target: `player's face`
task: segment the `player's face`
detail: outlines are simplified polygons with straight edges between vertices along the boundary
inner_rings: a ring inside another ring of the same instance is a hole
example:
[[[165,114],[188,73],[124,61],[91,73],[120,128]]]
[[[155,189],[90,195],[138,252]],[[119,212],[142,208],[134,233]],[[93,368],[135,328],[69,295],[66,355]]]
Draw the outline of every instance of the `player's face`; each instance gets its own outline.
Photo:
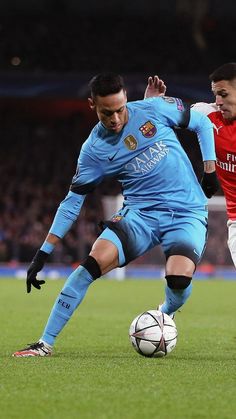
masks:
[[[224,118],[227,119],[236,119],[236,79],[235,79],[231,81],[224,80],[216,82],[212,82],[212,87],[213,95],[214,93],[216,99],[216,103]]]
[[[127,97],[126,92],[122,89],[119,93],[108,95],[104,97],[97,96],[93,99],[90,98],[89,101],[90,107],[96,111],[98,118],[107,129],[112,132],[117,134],[121,131],[128,120],[128,113],[126,105],[127,101]]]

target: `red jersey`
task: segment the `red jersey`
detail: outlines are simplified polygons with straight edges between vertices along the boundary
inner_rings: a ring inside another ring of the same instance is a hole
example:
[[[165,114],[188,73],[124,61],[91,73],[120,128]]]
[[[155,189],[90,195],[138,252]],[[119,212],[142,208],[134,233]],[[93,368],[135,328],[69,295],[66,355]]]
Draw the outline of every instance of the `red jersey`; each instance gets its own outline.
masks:
[[[191,107],[197,111],[206,114],[213,123],[216,154],[217,159],[216,162],[216,169],[219,180],[226,199],[227,214],[229,219],[236,220],[236,120],[232,121],[229,121],[223,118],[221,113],[215,103],[210,104],[204,103],[197,103]]]

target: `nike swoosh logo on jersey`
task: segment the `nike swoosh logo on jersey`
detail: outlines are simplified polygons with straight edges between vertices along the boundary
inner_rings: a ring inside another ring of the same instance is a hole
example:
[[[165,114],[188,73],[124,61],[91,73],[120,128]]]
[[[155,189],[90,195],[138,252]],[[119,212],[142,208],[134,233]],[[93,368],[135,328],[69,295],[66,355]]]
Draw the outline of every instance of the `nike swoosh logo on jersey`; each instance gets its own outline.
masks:
[[[213,122],[213,127],[216,131],[218,135],[219,131],[223,126],[221,126],[217,127]]]
[[[112,161],[117,154],[119,150],[118,150],[113,154],[115,155],[109,156],[108,155],[108,160],[111,161]]]

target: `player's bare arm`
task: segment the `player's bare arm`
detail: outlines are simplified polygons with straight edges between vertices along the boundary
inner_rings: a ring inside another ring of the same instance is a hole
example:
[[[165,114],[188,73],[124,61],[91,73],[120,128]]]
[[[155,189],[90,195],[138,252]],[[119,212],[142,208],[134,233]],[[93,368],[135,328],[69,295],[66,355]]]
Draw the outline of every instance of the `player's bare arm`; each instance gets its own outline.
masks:
[[[46,238],[46,242],[47,242],[53,245],[54,246],[55,246],[59,243],[61,239],[57,236],[51,233],[49,233]]]

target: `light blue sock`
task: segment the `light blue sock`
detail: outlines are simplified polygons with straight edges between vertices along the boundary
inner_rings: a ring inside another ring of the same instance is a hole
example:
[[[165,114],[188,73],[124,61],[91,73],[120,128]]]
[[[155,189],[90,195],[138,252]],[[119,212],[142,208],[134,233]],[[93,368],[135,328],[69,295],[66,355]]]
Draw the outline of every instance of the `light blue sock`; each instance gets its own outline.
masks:
[[[89,273],[83,266],[79,266],[68,278],[61,292],[56,300],[43,333],[42,337],[40,339],[52,346],[54,343],[55,339],[61,331],[71,317],[73,313],[83,299],[89,286],[93,281],[92,277]]]
[[[165,300],[163,304],[162,303],[161,311],[167,314],[171,314],[175,312],[184,304],[191,294],[192,290],[192,283],[190,283],[190,284],[187,288],[179,290],[172,289],[167,286],[166,285],[165,292]]]

